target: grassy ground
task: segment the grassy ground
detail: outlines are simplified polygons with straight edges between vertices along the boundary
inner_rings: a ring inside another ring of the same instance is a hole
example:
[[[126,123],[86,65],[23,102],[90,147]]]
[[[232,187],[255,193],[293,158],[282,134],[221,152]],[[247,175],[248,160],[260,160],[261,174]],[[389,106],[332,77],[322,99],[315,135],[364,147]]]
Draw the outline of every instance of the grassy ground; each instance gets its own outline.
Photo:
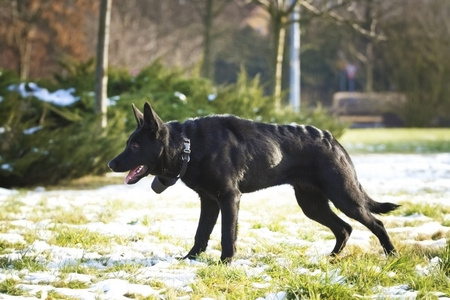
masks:
[[[242,203],[237,261],[230,266],[217,264],[220,235],[217,228],[208,251],[199,258],[199,264],[192,265],[185,261],[169,263],[168,258],[188,252],[192,242],[192,234],[197,222],[198,202],[195,196],[184,190],[170,198],[165,194],[159,198],[150,192],[135,194],[129,189],[125,197],[121,194],[104,196],[95,189],[107,184],[120,184],[124,177],[107,176],[82,178],[46,192],[32,192],[24,191],[0,201],[0,234],[20,235],[22,239],[15,240],[0,239],[0,295],[33,296],[44,299],[78,299],[64,293],[67,289],[76,290],[89,289],[94,284],[109,278],[122,278],[133,284],[141,284],[161,292],[154,295],[144,296],[138,292],[124,295],[132,299],[253,299],[260,297],[271,299],[316,299],[397,299],[391,288],[398,289],[398,294],[410,292],[400,299],[439,299],[442,295],[450,296],[450,243],[446,247],[436,248],[404,243],[406,233],[392,231],[391,235],[400,255],[387,257],[383,256],[378,242],[372,237],[369,249],[359,245],[349,245],[338,258],[321,257],[315,261],[301,241],[320,245],[327,250],[334,241],[330,232],[305,217],[293,201],[273,202],[274,195],[265,193],[249,196]],[[351,129],[340,140],[351,153],[427,153],[450,152],[450,129]],[[450,226],[450,207],[406,200],[400,209],[382,219],[387,228],[411,228],[433,222],[446,227]],[[167,264],[167,268],[157,269],[156,274],[181,274],[193,272],[197,275],[187,289],[176,288],[157,276],[144,276],[154,263]],[[34,286],[52,286],[46,297],[43,292],[30,292],[23,288],[31,274],[54,274],[54,278],[35,283]],[[433,241],[450,238],[448,231],[437,230],[413,237],[418,242],[425,240]],[[106,233],[92,229],[114,223],[130,230],[131,234],[125,235],[113,231]],[[82,248],[83,256],[60,261],[54,257],[58,254],[54,249],[68,249],[67,254]],[[142,250],[143,259],[125,259],[129,253],[136,253],[143,243],[149,250]],[[123,248],[124,259],[115,259],[116,248]],[[38,251],[33,248],[43,242],[51,246]],[[88,280],[70,279],[75,274],[88,276]],[[421,195],[407,193],[404,198],[420,199]],[[68,189],[80,192],[71,194],[57,191]],[[386,199],[395,198],[397,194],[385,194]],[[360,225],[352,223],[355,229],[361,229]],[[145,200],[135,200],[145,194]],[[418,215],[422,218],[407,218]],[[160,257],[160,252],[168,256]]]
[[[45,188],[48,190],[72,190],[70,189],[81,190],[81,189],[90,190],[95,189],[107,185],[117,184],[121,184],[125,181],[122,175],[117,176],[113,172],[103,176],[96,176],[90,175],[82,177],[77,179],[69,180],[64,181],[57,186],[50,186]]]
[[[0,294],[35,297],[45,299],[79,299],[66,295],[68,289],[77,291],[92,289],[94,284],[113,277],[160,291],[155,295],[143,295],[138,292],[125,294],[130,299],[235,299],[337,299],[392,299],[396,293],[409,293],[400,299],[438,299],[438,295],[450,295],[450,244],[440,249],[404,243],[404,233],[391,233],[400,255],[385,257],[376,239],[372,238],[368,247],[351,244],[335,259],[311,254],[307,246],[299,244],[299,240],[318,244],[320,249],[330,248],[329,242],[334,242],[331,232],[303,216],[294,201],[273,202],[274,194],[260,193],[243,201],[237,257],[232,266],[217,264],[220,233],[215,231],[208,251],[200,256],[196,264],[168,259],[188,251],[193,238],[186,233],[176,234],[170,227],[180,229],[187,222],[195,227],[197,212],[196,198],[189,196],[189,201],[182,201],[178,193],[173,199],[162,198],[145,201],[117,196],[119,200],[104,198],[88,200],[89,205],[76,204],[81,195],[53,191],[48,194],[16,195],[0,202],[0,234],[20,234],[24,240],[12,241],[0,240],[0,272],[7,275],[0,283]],[[415,226],[432,221],[447,225],[450,208],[439,208],[429,205],[404,202],[399,210],[383,221],[388,228]],[[188,287],[178,288],[170,285],[171,280],[160,280],[160,274],[186,274],[196,273],[194,281]],[[89,227],[92,222],[101,228],[117,222],[130,229],[130,235],[112,231],[107,234]],[[36,274],[50,274],[31,284],[35,289],[51,287],[46,296],[41,292],[31,292],[24,288]],[[430,236],[417,236],[417,241],[449,238],[445,232],[430,232]],[[68,255],[67,259],[56,259],[60,250],[70,252],[82,250],[84,254],[78,258]],[[128,253],[135,253],[143,243],[148,250],[142,251],[143,257],[133,259]],[[430,219],[402,219],[420,213]],[[34,249],[44,242],[51,246],[40,250]],[[123,220],[123,213],[128,210],[136,212],[126,214],[131,220]],[[81,197],[91,197],[97,193],[93,191]],[[361,225],[352,222],[355,229],[362,229]],[[98,299],[119,299],[105,297],[98,295]],[[120,255],[115,254],[118,248],[123,249]],[[262,211],[261,205],[270,209]]]
[[[351,129],[347,130],[340,140],[344,146],[351,153],[429,153],[450,152],[450,128],[438,128],[428,129],[406,128],[394,129],[376,128],[374,129]]]

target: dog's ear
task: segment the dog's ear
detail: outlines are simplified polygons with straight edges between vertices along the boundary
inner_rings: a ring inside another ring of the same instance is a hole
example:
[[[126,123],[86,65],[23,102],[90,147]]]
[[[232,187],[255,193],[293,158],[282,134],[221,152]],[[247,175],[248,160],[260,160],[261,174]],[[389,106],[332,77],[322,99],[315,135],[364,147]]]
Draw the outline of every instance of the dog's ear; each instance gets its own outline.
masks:
[[[147,101],[144,105],[144,122],[143,126],[148,129],[154,132],[156,132],[163,127],[164,123],[157,114],[153,110],[148,102]]]
[[[138,125],[138,127],[142,127],[144,124],[144,118],[143,114],[139,110],[133,103],[132,106],[132,107],[136,121]]]

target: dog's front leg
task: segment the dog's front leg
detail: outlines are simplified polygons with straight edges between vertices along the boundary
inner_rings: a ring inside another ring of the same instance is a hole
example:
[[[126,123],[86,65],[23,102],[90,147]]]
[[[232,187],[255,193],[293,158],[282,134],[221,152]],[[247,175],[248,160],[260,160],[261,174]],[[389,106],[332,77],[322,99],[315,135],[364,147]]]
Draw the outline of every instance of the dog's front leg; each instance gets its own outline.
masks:
[[[237,234],[238,214],[239,210],[240,196],[241,196],[239,192],[230,191],[229,193],[220,197],[219,202],[221,210],[222,218],[222,239],[221,243],[222,249],[221,260],[223,263],[227,263],[231,261],[235,253],[236,249],[235,243],[237,238]]]
[[[199,222],[195,237],[195,242],[193,247],[185,257],[191,259],[195,259],[197,255],[198,255],[206,250],[211,233],[217,221],[218,216],[220,209],[216,199],[213,199],[205,195],[200,195],[201,205],[201,209]]]

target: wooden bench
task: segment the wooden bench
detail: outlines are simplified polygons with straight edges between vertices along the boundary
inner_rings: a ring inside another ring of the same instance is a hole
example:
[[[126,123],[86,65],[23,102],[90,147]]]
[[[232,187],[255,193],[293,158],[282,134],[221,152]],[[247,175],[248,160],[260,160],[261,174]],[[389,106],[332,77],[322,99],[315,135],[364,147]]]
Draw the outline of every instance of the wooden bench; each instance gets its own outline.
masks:
[[[339,92],[334,94],[333,98],[332,111],[341,121],[351,123],[353,127],[358,127],[362,126],[367,127],[377,127],[384,126],[388,127],[401,126],[403,122],[398,114],[399,111],[406,101],[406,97],[402,94],[390,92],[380,93],[341,92]]]

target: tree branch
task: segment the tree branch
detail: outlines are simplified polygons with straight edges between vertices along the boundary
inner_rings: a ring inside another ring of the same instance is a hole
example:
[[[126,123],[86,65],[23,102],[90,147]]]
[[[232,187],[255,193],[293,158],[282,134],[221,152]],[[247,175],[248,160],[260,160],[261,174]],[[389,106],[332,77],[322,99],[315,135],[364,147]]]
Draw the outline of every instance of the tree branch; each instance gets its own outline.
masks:
[[[359,24],[343,17],[335,12],[327,10],[328,11],[323,11],[317,8],[307,1],[301,1],[299,4],[312,13],[319,16],[325,16],[330,18],[338,23],[345,24],[349,26],[354,30],[364,36],[373,39],[380,41],[384,41],[388,39],[384,34],[375,32],[374,29],[375,26],[371,26],[371,31],[365,29]]]

